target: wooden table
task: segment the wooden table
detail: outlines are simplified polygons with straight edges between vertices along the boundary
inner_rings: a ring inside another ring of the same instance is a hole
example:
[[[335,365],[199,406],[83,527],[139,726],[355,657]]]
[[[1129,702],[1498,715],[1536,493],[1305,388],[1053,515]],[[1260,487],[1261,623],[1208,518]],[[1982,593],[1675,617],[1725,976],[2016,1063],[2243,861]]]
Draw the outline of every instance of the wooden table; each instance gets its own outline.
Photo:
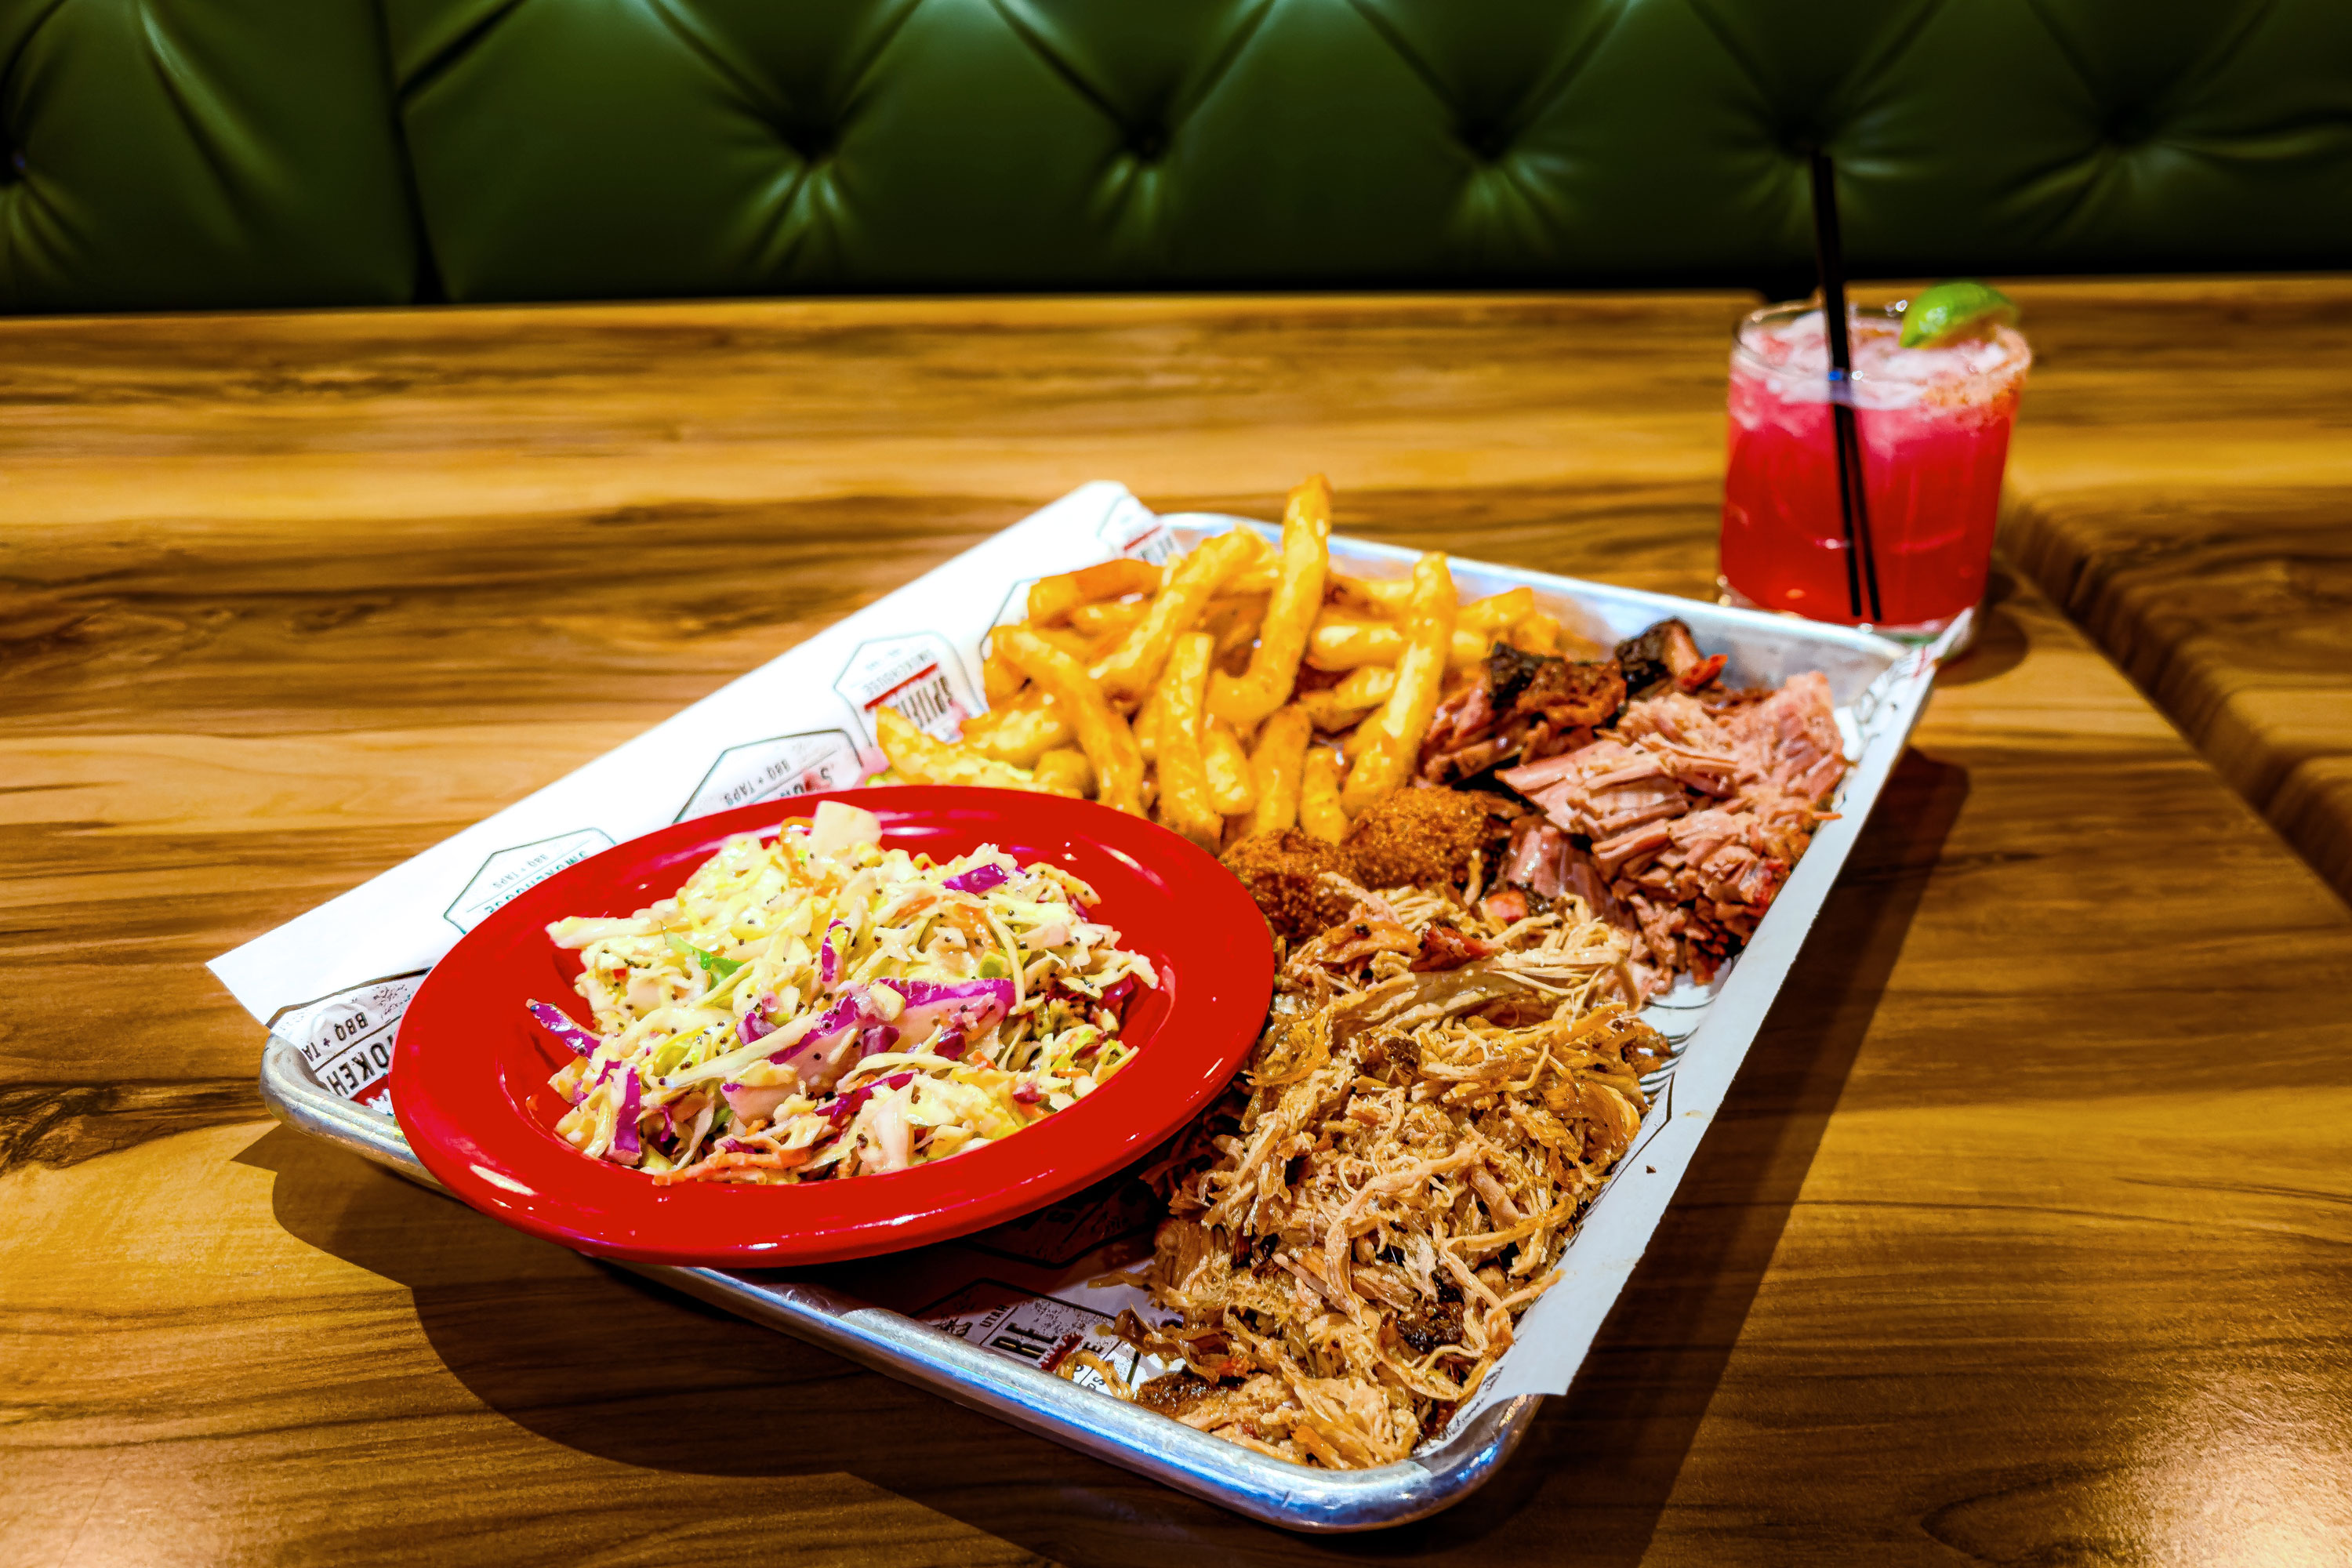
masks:
[[[2019,289],[2039,357],[2017,446],[2006,538],[2014,558],[2182,728],[2208,758],[2341,893],[2352,898],[2352,278],[2137,284],[2047,283]]]
[[[0,582],[6,595],[0,713],[0,1542],[28,1564],[332,1562],[1300,1562],[1366,1556],[1503,1563],[2322,1563],[2352,1538],[2351,922],[2342,906],[2042,595],[2004,574],[1983,646],[1945,685],[1701,1154],[1577,1384],[1475,1503],[1381,1538],[1312,1542],[1257,1527],[544,1246],[268,1123],[252,1087],[262,1037],[200,964],[557,775],[1087,478],[1120,477],[1155,504],[1267,510],[1301,472],[1327,468],[1353,531],[1694,595],[1710,587],[1728,297],[815,303],[9,322],[0,328]],[[2072,448],[2056,395],[2029,403],[2021,467]],[[2034,301],[2044,342],[2065,342],[2064,307]]]

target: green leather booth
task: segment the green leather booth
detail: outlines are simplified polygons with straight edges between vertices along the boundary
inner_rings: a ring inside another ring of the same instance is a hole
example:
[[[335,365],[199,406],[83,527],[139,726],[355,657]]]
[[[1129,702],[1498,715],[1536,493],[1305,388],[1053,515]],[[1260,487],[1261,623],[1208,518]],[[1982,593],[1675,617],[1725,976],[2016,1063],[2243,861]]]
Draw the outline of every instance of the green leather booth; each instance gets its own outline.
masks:
[[[2352,263],[2352,0],[0,0],[0,308],[19,311],[889,290],[1796,283],[1809,266],[1805,150],[1833,153],[1853,270],[1863,275],[2341,268]]]

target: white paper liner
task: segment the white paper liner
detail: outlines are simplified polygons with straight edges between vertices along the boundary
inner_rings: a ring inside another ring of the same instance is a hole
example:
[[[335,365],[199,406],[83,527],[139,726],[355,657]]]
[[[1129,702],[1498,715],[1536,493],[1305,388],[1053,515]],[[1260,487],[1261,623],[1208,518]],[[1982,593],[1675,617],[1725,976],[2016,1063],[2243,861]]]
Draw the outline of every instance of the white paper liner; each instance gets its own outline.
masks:
[[[987,632],[1019,615],[1029,583],[1125,552],[1157,561],[1241,520],[1202,515],[1156,517],[1118,484],[1090,483],[547,787],[353,889],[212,962],[210,967],[245,1006],[298,1048],[331,1091],[383,1107],[383,1076],[402,1009],[433,963],[503,902],[564,866],[665,825],[744,805],[856,784],[881,766],[872,713],[891,705],[944,738],[982,705],[980,658]],[[1597,640],[1617,641],[1671,614],[1688,621],[1703,647],[1728,654],[1728,682],[1773,685],[1804,669],[1828,676],[1853,766],[1840,792],[1841,818],[1822,826],[1746,951],[1708,987],[1681,984],[1647,1014],[1678,1047],[1674,1062],[1648,1079],[1654,1101],[1635,1142],[1566,1251],[1559,1281],[1523,1315],[1515,1342],[1455,1422],[1513,1394],[1563,1393],[1656,1226],[1926,702],[1939,652],[1965,637],[1967,619],[1934,648],[1907,651],[1858,632],[1463,561],[1454,572],[1465,600],[1531,584],[1540,605]],[[1124,1376],[1157,1371],[1106,1332],[1121,1307],[1148,1308],[1146,1293],[1104,1269],[1102,1244],[1150,1220],[1133,1194],[1110,1186],[971,1239],[867,1264],[871,1298],[1027,1361],[1065,1364],[1073,1348],[1094,1350]],[[1333,536],[1332,560],[1362,575],[1405,575],[1413,552]],[[1068,1363],[1077,1382],[1100,1384],[1098,1374]]]

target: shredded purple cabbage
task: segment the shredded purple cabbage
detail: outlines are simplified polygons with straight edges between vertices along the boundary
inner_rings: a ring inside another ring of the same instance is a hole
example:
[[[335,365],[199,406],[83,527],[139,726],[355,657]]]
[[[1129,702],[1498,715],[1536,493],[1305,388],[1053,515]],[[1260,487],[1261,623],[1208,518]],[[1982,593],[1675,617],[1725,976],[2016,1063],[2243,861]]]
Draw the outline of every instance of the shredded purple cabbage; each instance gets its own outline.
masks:
[[[868,997],[862,987],[854,986],[830,1007],[814,1027],[796,1043],[771,1056],[770,1060],[781,1064],[817,1048],[837,1043],[842,1033],[868,1020]]]
[[[750,1045],[774,1032],[776,1026],[769,1022],[764,1016],[763,1009],[773,999],[762,997],[758,1005],[737,1020],[737,1033],[741,1044]]]
[[[833,931],[847,929],[844,923],[836,921],[830,924],[821,945],[817,960],[818,976],[822,984],[830,985],[836,980],[839,971],[839,955],[833,942]]]
[[[602,1043],[596,1037],[579,1027],[569,1016],[554,1006],[536,1000],[527,1001],[527,1009],[537,1023],[562,1043],[582,1057],[592,1057]]]
[[[613,1149],[617,1153],[634,1158],[642,1156],[642,1146],[635,1123],[641,1110],[641,1098],[638,1076],[633,1069],[625,1068],[624,1098],[616,1121]]]
[[[959,1042],[967,1034],[983,1030],[1012,1009],[1014,990],[1010,979],[982,979],[963,982],[939,983],[918,980],[895,980],[889,983],[902,994],[906,1003],[898,1021],[903,1037],[918,1042],[926,1040],[942,1022],[958,1032]]]
[[[837,1128],[856,1113],[878,1088],[899,1088],[911,1081],[916,1075],[911,1069],[892,1075],[877,1082],[860,1086],[837,1099],[824,1112]]]
[[[973,868],[944,881],[941,885],[945,889],[976,895],[980,895],[1010,880],[1010,874],[998,864],[987,863]]]
[[[900,1032],[897,1027],[886,1024],[866,1028],[860,1038],[861,1053],[873,1054],[889,1050],[898,1040]]]

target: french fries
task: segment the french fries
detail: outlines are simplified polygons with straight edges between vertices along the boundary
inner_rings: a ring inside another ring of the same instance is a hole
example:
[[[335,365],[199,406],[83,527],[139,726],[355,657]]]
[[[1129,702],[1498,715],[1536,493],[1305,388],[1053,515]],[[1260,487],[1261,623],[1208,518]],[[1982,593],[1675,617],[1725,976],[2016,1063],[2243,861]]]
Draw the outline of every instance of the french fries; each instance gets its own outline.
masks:
[[[1523,650],[1538,654],[1558,656],[1562,652],[1562,626],[1556,617],[1538,612],[1528,615],[1511,626],[1502,638]]]
[[[1048,787],[1029,771],[989,757],[959,742],[942,742],[919,729],[896,710],[886,707],[877,712],[882,747],[893,764],[893,770],[909,784],[980,785],[1074,795],[1076,791],[1063,787]]]
[[[1366,723],[1370,732],[1351,758],[1340,805],[1351,817],[1382,795],[1402,786],[1412,776],[1418,752],[1435,710],[1454,633],[1455,593],[1444,555],[1433,552],[1422,555],[1412,573],[1413,592],[1405,620],[1406,648],[1397,663],[1396,681],[1383,709]]]
[[[1392,618],[1403,613],[1411,598],[1412,585],[1410,578],[1393,579],[1364,578],[1336,573],[1331,574],[1331,595],[1339,605],[1370,616]]]
[[[994,708],[964,724],[961,742],[994,759],[1024,767],[1032,767],[1045,752],[1076,744],[1076,734],[1064,711],[1050,694],[1038,689],[1021,695],[1005,707]]]
[[[1214,641],[1205,633],[1185,632],[1174,638],[1157,688],[1160,702],[1156,769],[1159,790],[1155,811],[1158,821],[1214,854],[1220,847],[1223,823],[1211,793],[1202,745],[1203,698]]]
[[[1521,585],[1501,594],[1491,595],[1461,606],[1456,616],[1456,629],[1492,637],[1534,613],[1534,595],[1531,587]]]
[[[1315,746],[1307,752],[1303,765],[1297,809],[1298,827],[1313,837],[1334,844],[1345,838],[1349,820],[1341,805],[1342,763],[1338,752],[1328,747]]]
[[[1043,785],[1081,796],[1090,795],[1095,791],[1097,777],[1093,766],[1082,751],[1072,746],[1047,751],[1037,758],[1032,772]]]
[[[1043,578],[1032,586],[1028,597],[1028,619],[1033,626],[1045,626],[1057,623],[1080,605],[1158,591],[1162,581],[1160,568],[1141,560],[1121,557],[1075,572]]]
[[[1073,630],[1087,637],[1103,640],[1122,637],[1145,617],[1149,607],[1141,602],[1122,600],[1117,602],[1083,604],[1069,612],[1068,622]]]
[[[1208,700],[1209,713],[1234,724],[1251,724],[1265,719],[1289,700],[1309,633],[1322,605],[1332,495],[1328,481],[1318,473],[1292,490],[1286,506],[1279,576],[1269,595],[1248,669],[1239,677],[1218,672],[1212,677]]]
[[[1133,731],[1145,763],[1157,763],[1158,729],[1161,708],[1160,694],[1155,688],[1137,710],[1132,721]]]
[[[1297,703],[1308,713],[1317,730],[1332,731],[1351,725],[1385,702],[1395,683],[1395,668],[1386,666],[1364,666],[1351,670],[1334,686],[1301,697]]]
[[[1178,637],[1191,630],[1224,579],[1265,548],[1255,533],[1238,529],[1204,541],[1176,565],[1145,618],[1091,671],[1105,695],[1113,698],[1138,698],[1153,686]]]
[[[1404,615],[1412,599],[1412,579],[1368,579],[1332,574],[1332,597],[1338,605],[1366,618],[1396,619]],[[1534,613],[1533,588],[1523,585],[1459,606],[1456,629],[1491,636]]]
[[[1219,815],[1236,817],[1251,811],[1256,800],[1256,785],[1248,755],[1232,728],[1222,721],[1212,719],[1202,729],[1201,742],[1209,795]]]
[[[1318,618],[1310,633],[1306,662],[1317,668],[1334,673],[1375,665],[1392,666],[1402,661],[1407,643],[1407,630],[1397,623],[1357,618],[1349,615],[1327,613]],[[1472,631],[1456,631],[1450,637],[1445,661],[1451,668],[1465,668],[1486,658],[1491,640]]]
[[[1097,798],[1114,808],[1142,815],[1143,763],[1127,720],[1109,705],[1098,685],[1077,660],[1026,626],[1000,627],[994,635],[995,644],[1014,665],[1066,709],[1080,747],[1097,775]]]
[[[1026,682],[1026,677],[992,647],[982,661],[983,697],[992,711],[1010,702],[1018,695]]]
[[[1262,726],[1251,763],[1256,798],[1246,827],[1250,834],[1278,832],[1295,826],[1298,819],[1302,772],[1307,745],[1313,735],[1314,722],[1302,705],[1290,704],[1270,715]]]
[[[1423,555],[1408,578],[1362,578],[1331,569],[1331,487],[1318,474],[1289,492],[1277,550],[1249,528],[1207,537],[1165,567],[1127,558],[1041,578],[1027,594],[1027,620],[995,629],[981,670],[988,710],[965,722],[959,741],[944,743],[892,710],[877,721],[893,782],[988,784],[1095,799],[1132,814],[1149,816],[1213,853],[1224,841],[1295,827],[1336,842],[1370,803],[1409,783],[1449,672],[1475,664],[1502,638],[1532,651],[1590,658],[1589,644],[1539,607],[1527,586],[1461,604],[1444,555]]]

